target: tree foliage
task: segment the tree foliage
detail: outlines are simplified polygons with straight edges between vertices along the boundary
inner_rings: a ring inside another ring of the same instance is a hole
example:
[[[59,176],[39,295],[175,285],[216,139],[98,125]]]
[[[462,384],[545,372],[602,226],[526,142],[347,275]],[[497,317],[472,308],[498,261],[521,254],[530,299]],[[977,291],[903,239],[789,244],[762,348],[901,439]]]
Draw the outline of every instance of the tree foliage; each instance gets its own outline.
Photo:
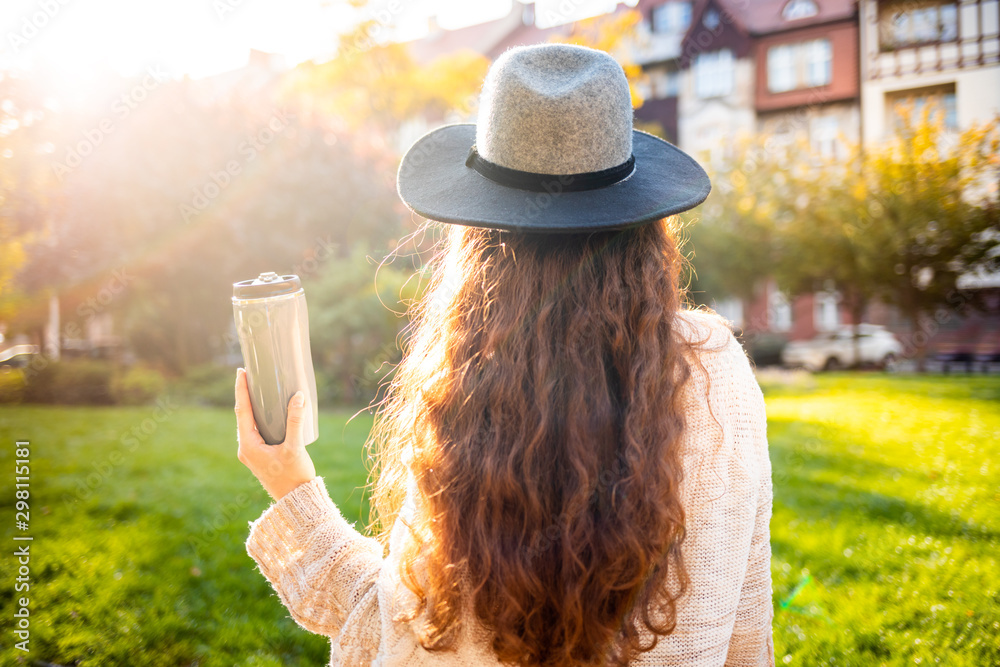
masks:
[[[644,100],[636,85],[644,76],[642,67],[631,60],[629,47],[637,38],[637,28],[642,20],[642,14],[637,10],[632,9],[589,18],[574,22],[568,34],[552,36],[551,42],[574,44],[604,51],[613,54],[622,66],[630,85],[633,108],[641,107]]]
[[[341,39],[341,45],[337,57],[325,63],[301,65],[287,84],[289,94],[320,113],[343,123],[353,131],[363,127],[376,130],[384,136],[392,136],[401,122],[421,115],[434,118],[442,117],[449,110],[467,108],[469,99],[477,94],[490,62],[480,54],[466,50],[440,57],[426,64],[420,64],[414,59],[405,43],[373,43],[367,36],[370,24],[362,24]]]
[[[24,298],[24,292],[13,280],[27,260],[30,245],[48,240],[49,207],[53,200],[51,172],[44,166],[44,156],[52,149],[48,142],[52,132],[53,114],[45,105],[43,95],[30,80],[0,71],[0,320],[11,316]]]
[[[857,322],[874,298],[897,306],[915,329],[938,310],[954,307],[960,277],[978,271],[1000,271],[1000,211],[997,188],[1000,165],[1000,120],[955,133],[945,129],[942,115],[928,105],[921,114],[901,113],[897,134],[884,144],[871,147],[847,146],[847,158],[817,155],[806,143],[783,143],[765,135],[736,141],[713,172],[714,189],[691,232],[693,263],[697,273],[696,288],[716,297],[733,296],[750,299],[758,282],[772,276],[788,294],[806,294],[832,284],[842,295]]]
[[[350,403],[364,402],[372,399],[400,359],[399,337],[406,326],[405,311],[416,295],[419,283],[413,268],[381,262],[382,255],[372,256],[363,244],[357,244],[348,255],[332,260],[314,277],[304,283],[310,310],[311,343],[317,370],[329,381],[323,393],[337,400]]]

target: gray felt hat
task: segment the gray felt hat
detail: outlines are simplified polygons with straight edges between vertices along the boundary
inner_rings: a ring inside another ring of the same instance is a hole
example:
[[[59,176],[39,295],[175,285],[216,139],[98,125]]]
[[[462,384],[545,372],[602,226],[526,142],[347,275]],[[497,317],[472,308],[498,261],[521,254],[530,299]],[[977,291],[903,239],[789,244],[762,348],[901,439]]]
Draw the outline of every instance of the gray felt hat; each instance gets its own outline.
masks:
[[[494,62],[483,83],[477,124],[451,124],[429,132],[413,144],[402,159],[397,178],[398,194],[411,210],[424,217],[441,222],[519,231],[575,232],[625,228],[691,209],[705,200],[711,188],[706,172],[689,156],[671,143],[632,128],[633,112],[628,82],[621,66],[606,52],[574,45],[548,44],[510,49]]]

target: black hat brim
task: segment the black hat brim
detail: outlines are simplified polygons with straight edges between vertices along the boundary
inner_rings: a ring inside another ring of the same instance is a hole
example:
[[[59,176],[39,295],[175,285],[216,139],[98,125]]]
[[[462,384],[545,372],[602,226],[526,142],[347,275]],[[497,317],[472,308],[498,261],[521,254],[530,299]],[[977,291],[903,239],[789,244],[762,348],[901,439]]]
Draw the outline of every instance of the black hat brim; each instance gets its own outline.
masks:
[[[694,208],[706,199],[711,188],[708,176],[698,163],[674,145],[648,133],[633,130],[634,173],[622,181],[599,189],[582,191],[562,191],[559,180],[554,180],[546,192],[536,192],[504,186],[487,178],[465,163],[476,136],[476,124],[455,124],[437,128],[417,140],[404,155],[397,176],[398,194],[409,209],[423,217],[440,222],[527,232],[579,232],[626,228],[656,220]]]

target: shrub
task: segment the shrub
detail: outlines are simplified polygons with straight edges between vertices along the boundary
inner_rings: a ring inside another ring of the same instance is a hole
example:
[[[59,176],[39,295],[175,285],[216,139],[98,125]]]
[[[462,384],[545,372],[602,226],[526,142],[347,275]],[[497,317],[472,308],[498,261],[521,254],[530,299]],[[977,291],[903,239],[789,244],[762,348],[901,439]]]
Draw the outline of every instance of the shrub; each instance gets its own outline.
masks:
[[[23,400],[25,388],[25,380],[23,370],[14,368],[0,368],[0,403],[6,403],[10,404],[19,403]]]
[[[128,369],[116,377],[112,386],[113,395],[116,402],[120,404],[137,405],[148,403],[158,397],[164,390],[166,383],[164,378],[160,372],[154,369],[137,365]]]
[[[176,395],[177,400],[181,402],[218,407],[232,407],[234,403],[234,386],[236,374],[236,367],[222,366],[215,364],[205,364],[191,369],[171,387],[171,393]]]
[[[94,404],[105,405],[114,403],[114,399],[111,387],[114,368],[110,362],[105,361],[80,359],[53,361],[27,375],[24,397],[25,402],[63,404]]]

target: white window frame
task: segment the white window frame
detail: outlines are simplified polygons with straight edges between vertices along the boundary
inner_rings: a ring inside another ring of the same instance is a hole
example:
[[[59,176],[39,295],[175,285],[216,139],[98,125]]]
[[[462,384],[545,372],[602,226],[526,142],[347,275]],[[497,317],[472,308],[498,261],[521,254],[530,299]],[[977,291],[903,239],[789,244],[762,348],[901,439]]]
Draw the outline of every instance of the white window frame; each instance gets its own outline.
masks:
[[[810,142],[814,151],[824,157],[830,158],[838,156],[841,152],[840,135],[840,119],[834,115],[825,115],[813,119],[811,123]]]
[[[829,39],[822,38],[803,42],[774,45],[767,50],[767,86],[770,93],[778,93],[827,85],[832,82],[832,46]]]
[[[793,316],[791,303],[787,296],[779,290],[771,290],[768,296],[769,316],[770,331],[784,333],[790,331],[793,325]]]
[[[744,320],[743,303],[741,299],[734,297],[728,297],[724,299],[713,301],[713,308],[718,314],[731,323],[734,328],[743,326]]]
[[[882,38],[892,42],[884,46],[890,48],[904,48],[937,42],[953,42],[957,40],[959,27],[958,2],[938,2],[915,6],[906,6],[902,9],[880,19],[883,23]]]
[[[816,330],[822,332],[828,332],[835,331],[839,328],[840,322],[839,302],[840,298],[838,293],[834,291],[825,291],[814,293],[814,322]]]
[[[943,88],[939,90],[925,90],[903,91],[886,94],[886,108],[888,112],[890,126],[898,128],[902,122],[896,108],[898,104],[913,104],[911,122],[916,123],[920,119],[924,106],[931,102],[936,103],[937,107],[936,112],[944,114],[944,126],[946,130],[953,131],[958,130],[957,111],[957,98],[955,89]]]
[[[651,30],[655,33],[684,33],[690,25],[692,8],[690,1],[672,0],[663,3],[653,8],[651,14]]]
[[[695,78],[695,92],[697,97],[703,99],[728,96],[733,92],[735,76],[735,62],[732,51],[728,49],[722,49],[717,51],[698,53],[695,59],[693,71]]]
[[[721,22],[721,18],[718,11],[714,8],[710,8],[703,14],[702,21],[703,25],[708,29],[713,31],[718,28]]]
[[[782,11],[782,16],[785,20],[792,21],[811,17],[818,15],[818,8],[814,0],[790,0],[785,5]]]
[[[804,43],[802,47],[805,51],[806,58],[805,87],[816,87],[830,84],[832,77],[832,47],[829,39],[823,38]]]
[[[784,44],[770,47],[767,53],[767,68],[768,88],[769,92],[776,93],[789,91],[795,89],[795,63],[792,45]]]
[[[649,99],[663,99],[673,97],[677,97],[679,93],[679,76],[676,70],[651,70],[648,74],[648,84],[649,88],[648,93],[643,96]]]

